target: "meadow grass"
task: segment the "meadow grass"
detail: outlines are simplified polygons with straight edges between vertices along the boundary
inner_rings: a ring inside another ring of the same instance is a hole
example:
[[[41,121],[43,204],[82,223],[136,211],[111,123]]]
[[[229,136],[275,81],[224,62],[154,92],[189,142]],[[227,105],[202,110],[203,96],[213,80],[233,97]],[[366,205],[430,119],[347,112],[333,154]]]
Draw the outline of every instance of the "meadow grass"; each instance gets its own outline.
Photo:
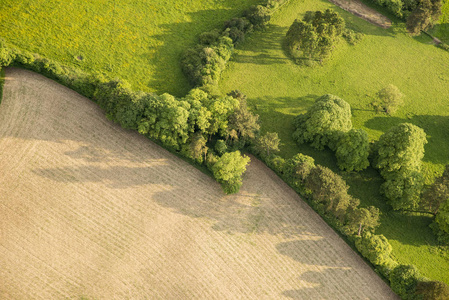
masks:
[[[434,46],[427,36],[412,38],[406,34],[404,24],[393,18],[393,26],[387,30],[377,27],[342,10],[328,2],[306,0],[290,2],[275,15],[265,31],[256,33],[239,47],[223,75],[220,88],[224,94],[236,88],[248,96],[248,102],[260,117],[262,131],[278,132],[282,143],[280,155],[287,158],[299,152],[312,156],[320,164],[327,166],[343,175],[350,186],[350,193],[360,199],[363,206],[374,205],[382,210],[382,225],[376,233],[386,235],[394,249],[393,254],[400,263],[416,265],[424,276],[449,283],[449,256],[447,251],[440,249],[430,228],[431,218],[426,215],[412,214],[406,215],[392,211],[378,191],[383,181],[377,172],[371,168],[360,173],[338,172],[334,155],[330,150],[318,151],[306,145],[297,146],[291,138],[293,132],[292,121],[295,116],[306,111],[318,96],[329,93],[339,96],[352,106],[353,126],[367,131],[371,140],[377,140],[381,134],[391,127],[403,122],[410,122],[424,129],[429,142],[425,148],[423,171],[428,184],[436,176],[442,173],[445,164],[449,163],[449,131],[448,87],[449,81],[449,53]],[[300,17],[308,10],[334,8],[345,18],[348,27],[365,34],[361,42],[353,47],[341,41],[327,64],[313,68],[300,67],[287,58],[282,48],[283,37],[295,18]],[[369,106],[377,91],[389,84],[395,84],[405,95],[405,105],[393,116],[378,114]]]
[[[196,43],[199,33],[221,27],[224,21],[240,14],[252,4],[258,4],[260,0],[189,1],[175,0],[168,1],[162,0],[143,1],[123,0],[99,0],[93,1],[71,0],[0,0],[0,36],[17,46],[68,65],[73,65],[90,72],[104,72],[108,77],[124,79],[131,83],[134,89],[160,93],[167,92],[177,96],[184,96],[191,87],[180,69],[180,55],[186,48]]]

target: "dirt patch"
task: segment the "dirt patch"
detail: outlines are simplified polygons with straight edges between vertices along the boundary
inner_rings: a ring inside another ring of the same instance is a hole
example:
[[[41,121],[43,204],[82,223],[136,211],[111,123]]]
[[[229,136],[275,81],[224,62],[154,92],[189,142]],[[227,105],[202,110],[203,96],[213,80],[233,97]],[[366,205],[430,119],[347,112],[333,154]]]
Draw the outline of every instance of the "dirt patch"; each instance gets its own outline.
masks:
[[[351,13],[373,24],[386,29],[387,28],[391,27],[391,21],[386,17],[375,10],[369,7],[357,0],[329,0],[330,2]]]
[[[0,109],[0,299],[78,299],[82,296],[91,299],[398,299],[387,285],[290,189],[264,165],[253,158],[245,177],[243,187],[238,195],[224,196],[219,185],[207,176],[136,133],[124,130],[108,121],[94,103],[42,76],[23,70],[9,68],[6,73],[11,80],[6,82],[3,101]]]

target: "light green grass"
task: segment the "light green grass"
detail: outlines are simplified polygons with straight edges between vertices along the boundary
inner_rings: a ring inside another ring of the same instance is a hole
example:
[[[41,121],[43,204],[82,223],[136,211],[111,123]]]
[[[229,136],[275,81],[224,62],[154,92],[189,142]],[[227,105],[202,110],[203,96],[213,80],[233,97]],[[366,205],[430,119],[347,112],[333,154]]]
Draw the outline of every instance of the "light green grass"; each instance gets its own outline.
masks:
[[[73,0],[0,0],[0,37],[22,48],[69,65],[76,65],[87,71],[97,71],[106,73],[109,77],[117,77],[129,81],[135,89],[159,93],[168,92],[177,96],[184,96],[190,88],[187,80],[181,71],[179,61],[182,51],[195,43],[199,33],[221,27],[224,21],[240,14],[243,10],[260,1],[256,0],[225,0],[221,1],[207,0],[203,1],[161,0],[144,1],[124,0],[97,0],[93,1]]]
[[[328,166],[337,171],[334,154],[329,151],[317,151],[305,145],[297,146],[291,138],[293,117],[307,110],[318,96],[328,93],[337,95],[349,102],[353,110],[353,124],[355,128],[362,128],[368,132],[371,140],[375,140],[391,126],[404,122],[410,122],[419,126],[427,132],[429,143],[425,146],[424,173],[428,182],[441,173],[445,164],[449,163],[449,68],[449,53],[432,45],[431,39],[425,36],[411,38],[405,33],[404,24],[396,24],[388,30],[381,29],[337,8],[328,2],[305,0],[292,2],[281,9],[272,20],[266,31],[255,34],[239,48],[223,75],[220,87],[223,94],[237,88],[248,96],[248,102],[260,116],[262,131],[278,132],[282,142],[281,155],[288,158],[300,151],[311,156],[320,164]],[[369,169],[359,174],[341,173],[350,185],[350,193],[361,199],[363,205],[374,205],[381,208],[384,213],[379,233],[386,234],[394,248],[393,253],[399,262],[415,264],[425,276],[449,283],[449,260],[447,252],[441,252],[428,225],[432,220],[426,216],[406,216],[390,211],[379,191],[382,180],[375,170]],[[315,68],[299,67],[285,56],[281,44],[287,30],[295,18],[308,10],[326,9],[330,7],[337,10],[345,19],[349,27],[366,34],[360,45],[351,46],[342,41],[327,64]],[[376,92],[389,84],[394,84],[406,95],[405,104],[394,117],[377,114],[368,106]]]

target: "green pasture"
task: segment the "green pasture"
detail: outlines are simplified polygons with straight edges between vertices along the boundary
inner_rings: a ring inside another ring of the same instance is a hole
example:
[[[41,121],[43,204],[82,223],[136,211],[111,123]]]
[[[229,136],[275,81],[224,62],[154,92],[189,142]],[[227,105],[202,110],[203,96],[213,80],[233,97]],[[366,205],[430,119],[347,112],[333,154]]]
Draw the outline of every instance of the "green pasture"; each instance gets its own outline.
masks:
[[[334,154],[329,151],[317,151],[306,145],[298,146],[291,139],[293,118],[307,109],[318,96],[328,93],[334,94],[346,100],[352,106],[354,127],[366,129],[372,141],[378,139],[381,134],[394,125],[404,122],[410,122],[424,129],[429,143],[425,146],[424,171],[427,182],[431,182],[435,176],[441,174],[445,164],[449,163],[449,53],[434,46],[427,36],[412,38],[405,33],[405,26],[394,19],[392,28],[386,30],[375,26],[322,0],[291,1],[276,14],[265,31],[255,33],[237,50],[223,75],[219,88],[224,94],[236,88],[248,96],[248,101],[256,113],[260,115],[262,131],[278,132],[282,143],[280,156],[289,157],[299,152],[311,155],[319,163],[337,170]],[[425,215],[405,215],[391,211],[378,191],[382,180],[375,170],[369,169],[361,173],[341,173],[351,187],[349,192],[359,198],[363,205],[375,205],[383,211],[382,225],[377,232],[387,236],[394,248],[393,254],[400,263],[415,264],[425,276],[449,283],[449,252],[440,249],[430,228],[431,218]],[[324,65],[313,68],[296,66],[285,54],[282,48],[282,42],[286,32],[296,17],[300,17],[308,10],[318,10],[332,7],[345,18],[348,27],[365,34],[364,39],[353,47],[341,40],[330,61]],[[393,117],[375,113],[369,105],[377,91],[389,84],[396,85],[405,95],[405,104]]]
[[[97,0],[93,1],[71,0],[0,0],[0,37],[17,46],[68,65],[74,65],[91,72],[102,72],[111,77],[117,77],[129,81],[135,89],[159,93],[168,92],[177,96],[184,96],[190,88],[187,80],[181,71],[179,62],[182,51],[194,44],[200,33],[222,26],[224,21],[238,15],[249,6],[261,2],[257,0],[224,0],[220,1],[210,0],[199,1],[165,0],[144,1],[140,0]]]

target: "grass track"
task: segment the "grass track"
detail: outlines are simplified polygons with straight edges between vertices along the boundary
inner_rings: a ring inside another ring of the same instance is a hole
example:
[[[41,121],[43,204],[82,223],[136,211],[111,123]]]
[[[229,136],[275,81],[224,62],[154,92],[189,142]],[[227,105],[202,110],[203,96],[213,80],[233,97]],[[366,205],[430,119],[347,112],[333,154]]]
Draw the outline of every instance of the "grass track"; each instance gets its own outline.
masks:
[[[336,94],[349,102],[353,110],[353,127],[365,129],[373,141],[390,127],[402,122],[411,122],[423,128],[427,132],[429,143],[425,146],[424,174],[428,182],[441,173],[445,164],[449,163],[449,135],[447,129],[449,125],[448,87],[449,83],[449,54],[433,46],[431,40],[425,36],[410,38],[405,32],[404,25],[395,23],[393,27],[387,30],[376,27],[336,7],[326,1],[292,1],[280,10],[272,20],[266,31],[254,34],[237,52],[224,73],[221,88],[223,93],[238,89],[248,95],[250,104],[260,116],[263,131],[278,131],[282,143],[281,156],[290,157],[298,152],[310,155],[319,163],[337,170],[334,155],[329,151],[317,151],[307,146],[297,146],[290,137],[293,131],[291,123],[295,115],[306,111],[316,97],[328,93]],[[449,283],[449,254],[438,249],[434,236],[427,226],[431,220],[425,216],[405,216],[391,212],[378,191],[382,181],[375,170],[368,170],[360,174],[342,174],[351,186],[350,192],[361,200],[364,205],[374,205],[381,208],[384,213],[381,227],[378,232],[387,235],[394,248],[394,254],[400,263],[414,263],[425,276]],[[343,16],[350,27],[365,34],[364,41],[353,47],[341,41],[332,59],[324,67],[310,68],[301,68],[291,62],[284,54],[281,44],[287,30],[295,18],[308,10],[315,10],[333,8]],[[405,104],[393,118],[375,114],[368,106],[376,92],[388,84],[394,84],[406,95]]]
[[[9,171],[0,173],[0,231],[2,235],[0,242],[0,299],[78,299],[82,296],[88,299],[292,299],[398,299],[391,290],[337,234],[268,168],[256,159],[250,164],[240,194],[225,197],[219,185],[206,175],[134,132],[124,130],[107,120],[95,104],[64,87],[39,75],[23,70],[9,68],[6,73],[4,100],[0,108],[0,166]]]
[[[167,92],[177,96],[184,96],[190,88],[186,79],[179,68],[179,61],[182,51],[194,44],[200,33],[222,26],[224,21],[238,15],[249,6],[261,2],[257,0],[238,1],[234,0],[217,1],[209,0],[204,1],[160,0],[145,1],[141,0],[99,0],[93,1],[71,0],[0,0],[0,37],[22,48],[69,65],[75,65],[90,72],[103,72],[112,77],[117,77],[129,81],[135,89],[160,93]]]

